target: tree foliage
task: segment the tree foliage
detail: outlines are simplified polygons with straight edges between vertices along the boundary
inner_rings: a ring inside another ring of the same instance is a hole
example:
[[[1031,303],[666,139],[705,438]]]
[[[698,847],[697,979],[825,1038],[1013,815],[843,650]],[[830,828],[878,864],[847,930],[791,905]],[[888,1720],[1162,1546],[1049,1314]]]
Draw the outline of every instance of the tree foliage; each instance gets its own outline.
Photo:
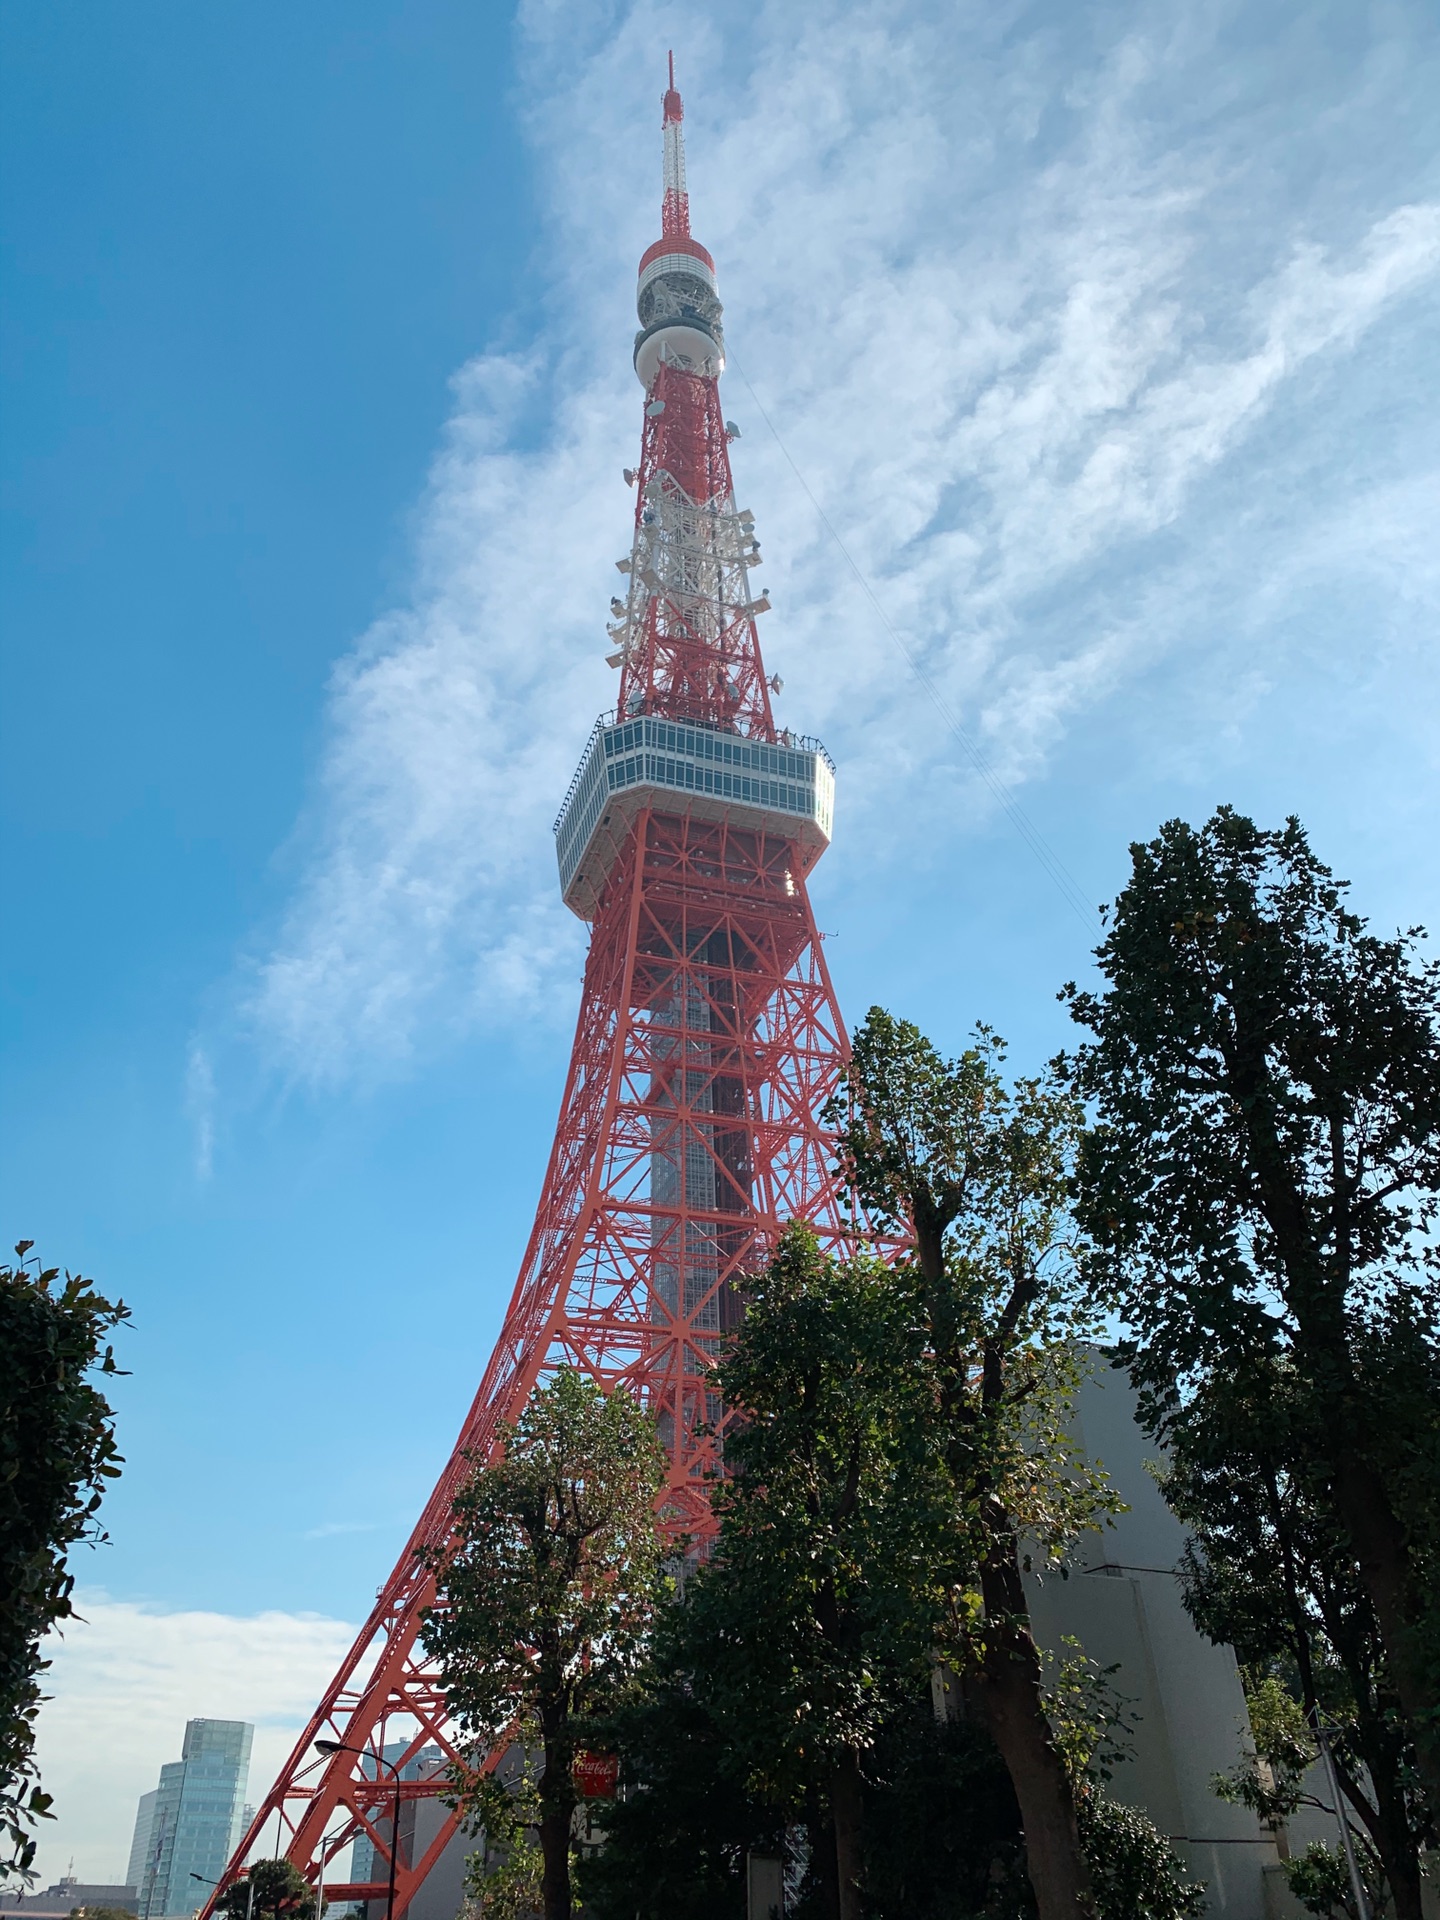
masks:
[[[534,1392],[518,1423],[502,1430],[500,1454],[478,1467],[456,1500],[452,1540],[430,1558],[437,1580],[437,1604],[424,1616],[423,1641],[440,1666],[451,1712],[469,1744],[475,1771],[457,1783],[461,1803],[495,1843],[519,1842],[524,1824],[503,1785],[481,1770],[486,1758],[517,1739],[544,1761],[536,1792],[546,1920],[570,1920],[570,1825],[577,1800],[571,1770],[590,1723],[614,1708],[634,1678],[663,1581],[654,1503],[664,1478],[664,1458],[649,1419],[624,1392],[607,1396],[591,1381],[567,1368]]]
[[[608,1847],[584,1872],[585,1899],[606,1920],[654,1920],[678,1910],[723,1920],[743,1915],[746,1853],[784,1854],[803,1875],[796,1915],[831,1920],[842,1910],[913,1920],[1028,1920],[1035,1914],[1015,1785],[982,1719],[936,1724],[929,1702],[932,1665],[956,1614],[964,1618],[963,1647],[978,1661],[988,1627],[975,1557],[990,1538],[957,1505],[924,1282],[913,1260],[827,1259],[804,1229],[789,1230],[768,1270],[747,1286],[746,1312],[717,1381],[733,1413],[725,1447],[729,1477],[714,1495],[722,1526],[713,1554],[656,1622],[651,1659],[609,1734],[622,1756],[625,1796],[607,1815]],[[1042,1676],[1038,1703],[1095,1855],[1096,1911],[1105,1920],[1185,1920],[1201,1898],[1146,1819],[1111,1808],[1103,1789],[1122,1716],[1086,1662],[1068,1659]],[[1015,1508],[1050,1517],[1050,1550],[1059,1552],[1063,1531],[1105,1504],[1085,1482],[1050,1493],[1042,1477],[1066,1472],[1071,1450],[1058,1436],[1059,1398],[1045,1415],[1019,1401],[1010,1416],[1028,1422],[1018,1439],[1001,1423],[987,1461],[1002,1466]],[[1038,1370],[1032,1400],[1054,1391],[1058,1374]],[[1035,1461],[1024,1439],[1040,1432],[1054,1448]]]
[[[718,1370],[718,1389],[740,1416],[726,1439],[727,1479],[714,1498],[721,1530],[711,1565],[694,1580],[688,1604],[712,1646],[706,1696],[743,1756],[746,1786],[778,1810],[812,1809],[814,1871],[834,1881],[834,1904],[842,1920],[860,1909],[862,1760],[899,1691],[925,1671],[932,1634],[934,1545],[943,1517],[921,1335],[905,1293],[876,1259],[827,1260],[811,1234],[799,1227],[787,1231],[768,1270],[752,1282],[738,1339]]]
[[[1300,1856],[1287,1864],[1287,1880],[1291,1891],[1305,1910],[1326,1920],[1360,1920],[1351,1887],[1348,1865],[1340,1848],[1317,1841],[1309,1844]],[[1374,1891],[1367,1888],[1367,1896],[1374,1911]]]
[[[867,1911],[877,1920],[1030,1920],[1036,1908],[1024,1864],[1023,1833],[1013,1785],[990,1736],[978,1722],[963,1719],[937,1720],[928,1698],[898,1709],[883,1729],[867,1767],[866,1822]]]
[[[1169,1845],[1146,1814],[1093,1788],[1080,1796],[1079,1815],[1082,1840],[1091,1877],[1096,1910],[1103,1920],[1194,1920],[1209,1911],[1204,1884],[1188,1882]]]
[[[621,1759],[624,1793],[604,1814],[606,1845],[579,1871],[584,1903],[604,1920],[667,1920],[681,1912],[691,1920],[746,1920],[746,1856],[752,1852],[775,1856],[785,1852],[787,1817],[747,1786],[745,1750],[731,1723],[720,1716],[710,1683],[716,1660],[732,1661],[734,1650],[716,1645],[716,1606],[693,1607],[699,1583],[692,1577],[686,1594],[660,1613],[640,1684],[602,1732]]]
[[[1035,1880],[1046,1784],[1069,1820],[1071,1906],[1051,1876],[1049,1912],[1073,1914],[1088,1878],[1077,1800],[1109,1877],[1096,1913],[1190,1914],[1198,1897],[1149,1823],[1107,1813],[1091,1768],[1105,1729],[1072,1725],[1091,1701],[1068,1695],[1052,1726],[1046,1677],[1028,1625],[1021,1565],[1054,1566],[1076,1534],[1115,1503],[1067,1434],[1076,1336],[1092,1327],[1077,1282],[1064,1200],[1080,1117],[1072,1099],[1052,1084],[1003,1082],[1000,1044],[988,1033],[958,1062],[943,1061],[915,1029],[876,1010],[857,1037],[843,1161],[874,1225],[893,1236],[886,1257],[827,1258],[802,1228],[786,1233],[768,1270],[748,1284],[745,1315],[717,1381],[731,1417],[717,1546],[661,1629],[647,1706],[620,1737],[628,1785],[595,1886],[603,1913],[736,1912],[745,1850],[803,1832],[808,1866],[800,1910],[830,1917],[894,1905],[896,1864],[929,1805],[955,1815],[903,1878],[911,1911],[960,1916],[1029,1912],[1022,1857]],[[953,1661],[976,1718],[946,1733],[916,1709],[939,1656]],[[912,1256],[894,1249],[915,1191],[928,1229]],[[663,1896],[642,1871],[647,1842],[666,1860]],[[1022,1855],[1016,1771],[1031,1795]],[[1038,1743],[1049,1778],[1037,1792],[1033,1763]],[[1002,1763],[993,1730],[998,1726],[1012,1749]],[[957,1870],[937,1878],[928,1868],[943,1857]]]
[[[1314,1727],[1324,1725],[1338,1777],[1374,1879],[1387,1881],[1398,1920],[1421,1920],[1420,1850],[1434,1840],[1435,1828],[1417,1781],[1413,1743],[1398,1706],[1372,1606],[1310,1450],[1305,1394],[1289,1361],[1262,1358],[1245,1373],[1206,1383],[1172,1416],[1165,1496],[1192,1536],[1184,1561],[1184,1598],[1198,1626],[1214,1640],[1234,1646],[1246,1669],[1257,1760],[1237,1768],[1224,1789],[1272,1822],[1282,1822],[1303,1805],[1328,1805],[1307,1790],[1306,1774],[1318,1758]]]
[[[230,1882],[217,1898],[216,1913],[227,1915],[227,1920],[316,1920],[316,1900],[314,1891],[298,1868],[288,1858],[254,1860],[245,1873]]]
[[[467,1860],[464,1900],[459,1920],[532,1920],[544,1911],[544,1857],[534,1829],[517,1819],[508,1824],[509,1838],[497,1846],[487,1840]],[[518,1817],[532,1810],[528,1807],[515,1809]]]
[[[947,1522],[936,1547],[945,1571],[940,1643],[1005,1759],[1023,1812],[1029,1869],[1044,1920],[1093,1910],[1071,1779],[1046,1714],[1043,1677],[1021,1578],[1024,1563],[1055,1567],[1074,1536],[1115,1504],[1100,1474],[1079,1456],[1068,1431],[1077,1342],[1096,1331],[1092,1306],[1078,1280],[1068,1194],[1083,1116],[1073,1096],[1053,1079],[1005,1082],[1003,1042],[985,1027],[959,1059],[946,1060],[913,1025],[874,1007],[854,1041],[847,1099],[834,1113],[841,1128],[841,1169],[878,1229],[913,1233],[914,1258],[900,1260],[898,1274],[913,1291],[934,1393],[932,1420],[947,1481]]]
[[[1107,986],[1099,994],[1066,989],[1075,1018],[1095,1036],[1069,1064],[1073,1087],[1096,1111],[1081,1164],[1079,1215],[1093,1242],[1089,1272],[1121,1310],[1132,1335],[1123,1351],[1152,1431],[1161,1437],[1190,1392],[1283,1360],[1291,1368],[1308,1451],[1368,1598],[1433,1812],[1440,1811],[1440,1358],[1436,1346],[1436,1248],[1431,1236],[1440,1184],[1440,970],[1417,959],[1415,933],[1382,940],[1345,906],[1345,889],[1314,856],[1298,821],[1271,832],[1225,807],[1200,829],[1172,820],[1152,842],[1131,847],[1132,870],[1097,958]]]
[[[129,1317],[126,1307],[98,1295],[90,1281],[26,1261],[32,1242],[20,1242],[13,1265],[0,1266],[0,1842],[10,1857],[0,1857],[0,1880],[31,1881],[35,1844],[31,1828],[52,1804],[36,1780],[33,1728],[42,1701],[41,1678],[48,1665],[40,1650],[45,1634],[73,1615],[70,1552],[80,1542],[104,1539],[97,1514],[106,1484],[121,1471],[111,1406],[87,1377],[93,1371],[114,1376],[120,1372],[105,1335]]]

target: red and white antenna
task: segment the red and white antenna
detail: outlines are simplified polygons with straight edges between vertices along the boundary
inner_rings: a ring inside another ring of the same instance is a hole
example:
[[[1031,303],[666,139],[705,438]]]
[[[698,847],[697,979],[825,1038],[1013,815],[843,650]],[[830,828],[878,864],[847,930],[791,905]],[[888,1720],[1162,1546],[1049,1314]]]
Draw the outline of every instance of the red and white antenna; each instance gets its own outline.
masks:
[[[673,50],[669,55],[669,85],[663,99],[664,191],[662,210],[662,231],[665,236],[690,236],[688,197],[686,183],[683,123],[684,112],[682,99],[675,85]]]

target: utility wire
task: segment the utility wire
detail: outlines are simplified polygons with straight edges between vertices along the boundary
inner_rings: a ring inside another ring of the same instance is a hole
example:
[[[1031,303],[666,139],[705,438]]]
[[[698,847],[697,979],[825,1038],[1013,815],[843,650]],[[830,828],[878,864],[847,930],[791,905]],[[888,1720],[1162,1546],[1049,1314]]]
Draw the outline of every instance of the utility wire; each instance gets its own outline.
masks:
[[[1010,822],[1089,934],[1103,929],[1103,921],[1091,900],[988,762],[975,739],[962,724],[934,680],[894,626],[883,605],[789,451],[741,366],[728,354],[729,365],[738,374],[789,467],[873,608],[882,626]]]

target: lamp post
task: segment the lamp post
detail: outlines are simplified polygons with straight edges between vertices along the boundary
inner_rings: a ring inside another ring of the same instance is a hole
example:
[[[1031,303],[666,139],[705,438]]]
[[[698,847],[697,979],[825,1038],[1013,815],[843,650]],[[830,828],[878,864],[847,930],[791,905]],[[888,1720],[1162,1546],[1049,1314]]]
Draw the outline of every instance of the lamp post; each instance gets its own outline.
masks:
[[[399,1833],[401,1798],[401,1778],[399,1763],[386,1760],[383,1753],[353,1747],[339,1742],[318,1740],[314,1743],[317,1752],[328,1756],[344,1752],[375,1759],[377,1766],[387,1766],[391,1771],[394,1787],[386,1920],[394,1920],[394,1909],[399,1841]],[[323,1920],[323,1916],[317,1916],[317,1920]]]
[[[254,1894],[254,1884],[248,1865],[244,1872],[247,1882],[247,1896],[245,1920],[253,1920]],[[211,1887],[219,1887],[221,1883],[207,1879],[192,1870],[189,1877]]]
[[[1349,1880],[1359,1920],[1371,1920],[1369,1903],[1357,1863],[1347,1814],[1324,1723],[1317,1712],[1313,1724],[1338,1823]]]

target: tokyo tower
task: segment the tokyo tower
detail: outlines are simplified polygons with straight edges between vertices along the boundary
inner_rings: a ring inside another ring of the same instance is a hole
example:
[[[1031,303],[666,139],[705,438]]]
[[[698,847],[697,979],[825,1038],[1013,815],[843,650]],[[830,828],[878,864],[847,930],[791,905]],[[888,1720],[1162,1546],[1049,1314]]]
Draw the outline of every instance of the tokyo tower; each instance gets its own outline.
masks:
[[[787,1222],[806,1221],[831,1245],[848,1233],[821,1114],[840,1081],[847,1043],[806,891],[806,876],[830,840],[835,774],[823,747],[776,725],[755,623],[770,604],[751,584],[761,556],[752,513],[737,508],[718,388],[725,349],[713,259],[690,233],[681,105],[672,63],[663,105],[664,187],[661,236],[640,259],[634,365],[645,396],[630,553],[619,560],[608,660],[619,676],[616,710],[597,721],[554,827],[565,903],[592,928],[574,1044],[535,1222],[500,1337],[449,1461],[374,1609],[227,1868],[227,1884],[250,1855],[284,1854],[332,1900],[387,1900],[393,1875],[395,1915],[454,1914],[424,1896],[428,1875],[454,1883],[456,1819],[437,1799],[456,1741],[442,1690],[417,1635],[434,1587],[416,1552],[446,1539],[455,1493],[541,1378],[566,1365],[636,1397],[654,1414],[670,1465],[661,1518],[672,1531],[703,1540],[714,1528],[706,1491],[718,1467],[711,1431],[722,1415],[708,1378],[723,1336],[739,1317],[742,1286]],[[356,1871],[342,1879],[337,1857],[355,1841]]]

